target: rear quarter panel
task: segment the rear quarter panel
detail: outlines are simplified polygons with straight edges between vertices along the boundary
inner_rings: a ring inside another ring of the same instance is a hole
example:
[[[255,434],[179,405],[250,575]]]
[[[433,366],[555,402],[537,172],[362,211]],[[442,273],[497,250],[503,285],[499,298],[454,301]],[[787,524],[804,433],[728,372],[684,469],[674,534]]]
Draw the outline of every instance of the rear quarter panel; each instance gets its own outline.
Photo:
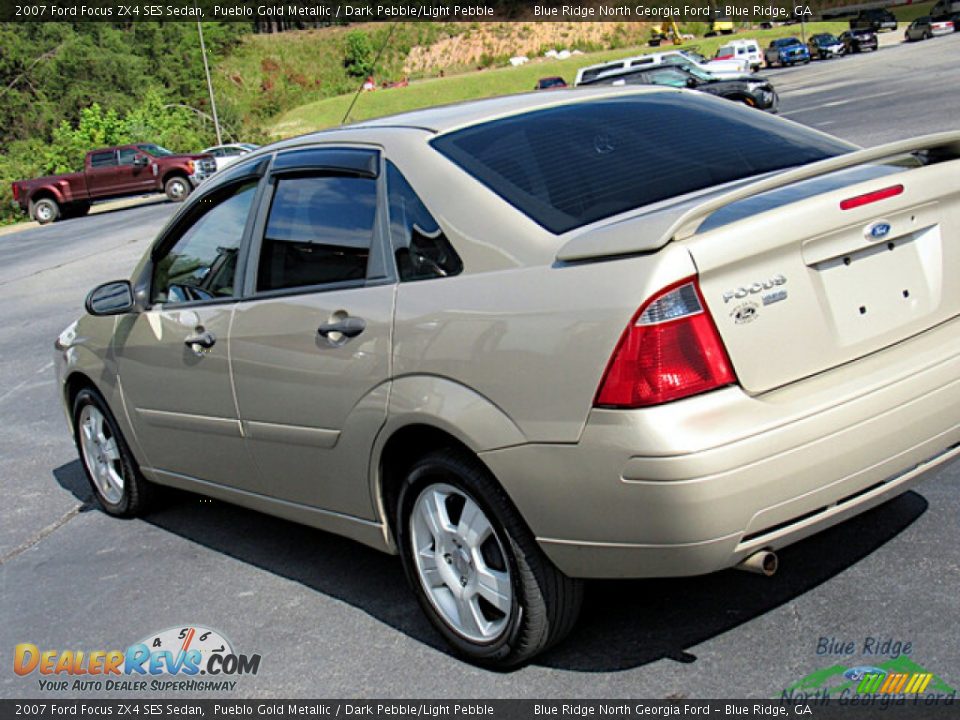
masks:
[[[416,376],[446,379],[468,389],[494,406],[518,428],[525,441],[576,442],[580,436],[606,365],[623,331],[646,297],[672,282],[693,274],[695,270],[686,249],[669,247],[658,253],[626,259],[561,266],[547,265],[463,275],[400,285],[396,302],[394,368],[396,378]],[[448,410],[446,397],[422,398],[417,407],[441,417]],[[391,415],[402,409],[391,403]]]
[[[84,200],[89,197],[84,173],[80,172],[43,177],[20,182],[20,204],[26,209],[31,199],[39,195],[46,193],[52,194],[58,203],[67,203],[79,200]]]

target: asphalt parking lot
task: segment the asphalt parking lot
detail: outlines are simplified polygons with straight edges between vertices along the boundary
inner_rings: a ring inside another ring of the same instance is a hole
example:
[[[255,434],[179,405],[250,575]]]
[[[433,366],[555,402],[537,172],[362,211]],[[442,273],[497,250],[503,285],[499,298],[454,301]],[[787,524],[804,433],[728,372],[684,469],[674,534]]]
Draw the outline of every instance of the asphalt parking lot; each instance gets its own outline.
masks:
[[[771,579],[730,571],[700,579],[590,583],[580,625],[565,643],[521,670],[503,675],[478,669],[450,657],[408,593],[398,561],[337,537],[187,494],[175,494],[145,520],[114,521],[95,509],[61,410],[52,376],[52,341],[80,312],[87,289],[100,282],[126,275],[175,206],[162,202],[0,236],[0,458],[0,662],[0,697],[42,697],[35,675],[24,679],[11,672],[13,646],[28,641],[44,648],[102,650],[121,648],[164,628],[194,624],[220,629],[238,651],[262,655],[260,673],[239,680],[237,697],[614,698],[774,697],[800,678],[837,663],[875,665],[888,658],[861,652],[868,639],[911,644],[910,660],[960,688],[960,632],[956,623],[960,568],[960,464],[944,468],[917,489],[873,511],[782,552],[780,573]],[[960,93],[955,89],[960,32],[954,36],[796,68],[766,71],[782,96],[781,115],[867,146],[918,134],[960,129]],[[853,657],[817,654],[822,637],[855,644]]]

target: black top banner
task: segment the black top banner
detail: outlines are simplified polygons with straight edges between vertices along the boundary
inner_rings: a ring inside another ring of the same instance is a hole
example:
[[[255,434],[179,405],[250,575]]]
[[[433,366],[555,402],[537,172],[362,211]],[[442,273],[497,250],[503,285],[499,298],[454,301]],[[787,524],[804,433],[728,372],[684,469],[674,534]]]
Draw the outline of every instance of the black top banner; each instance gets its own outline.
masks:
[[[740,0],[602,0],[592,2],[549,0],[350,0],[153,0],[146,2],[135,0],[0,0],[0,22],[89,22],[196,21],[250,22],[268,20],[302,22],[316,24],[340,24],[354,22],[439,21],[443,22],[510,21],[677,22],[755,21],[785,22],[794,21],[814,21],[854,14],[862,9],[890,5],[882,0],[854,3],[832,2],[828,0],[806,3],[799,0],[774,0],[759,2]]]

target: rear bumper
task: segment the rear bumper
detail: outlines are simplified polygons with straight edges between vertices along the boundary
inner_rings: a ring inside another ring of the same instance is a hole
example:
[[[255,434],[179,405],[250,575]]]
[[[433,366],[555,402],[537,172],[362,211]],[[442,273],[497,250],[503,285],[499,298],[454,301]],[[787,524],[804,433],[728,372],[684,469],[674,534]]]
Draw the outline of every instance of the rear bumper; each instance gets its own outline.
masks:
[[[761,548],[778,549],[860,513],[906,491],[928,473],[960,453],[960,321],[953,322],[857,362],[758,397],[749,397],[736,387],[641,411],[594,410],[577,445],[527,445],[488,452],[482,456],[503,484],[536,535],[543,550],[563,572],[575,577],[640,577],[702,574],[730,567]]]

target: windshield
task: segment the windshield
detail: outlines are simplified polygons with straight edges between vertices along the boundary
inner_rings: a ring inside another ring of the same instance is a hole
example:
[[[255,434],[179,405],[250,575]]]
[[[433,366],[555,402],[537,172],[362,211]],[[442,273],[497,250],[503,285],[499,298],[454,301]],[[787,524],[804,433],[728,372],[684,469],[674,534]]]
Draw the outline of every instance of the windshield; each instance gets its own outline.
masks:
[[[854,150],[852,145],[720,99],[694,94],[649,91],[616,95],[537,110],[476,125],[439,136],[430,143],[440,153],[547,230],[557,234],[646,205],[737,180],[805,164]]]
[[[136,147],[154,157],[158,157],[174,155],[175,153],[155,144],[141,144]]]
[[[714,75],[701,69],[696,65],[688,60],[680,57],[672,57],[665,60],[664,65],[678,67],[700,80],[706,82],[710,82],[716,79]]]

